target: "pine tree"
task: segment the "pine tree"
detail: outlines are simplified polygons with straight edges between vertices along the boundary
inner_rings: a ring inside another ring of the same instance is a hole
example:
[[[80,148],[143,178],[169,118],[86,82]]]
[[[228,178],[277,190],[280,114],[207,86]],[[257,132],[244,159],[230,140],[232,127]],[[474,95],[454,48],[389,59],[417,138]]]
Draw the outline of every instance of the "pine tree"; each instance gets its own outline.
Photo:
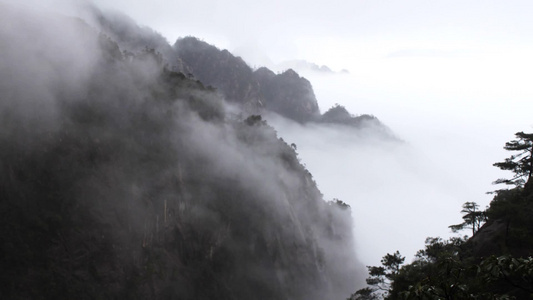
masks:
[[[474,235],[481,227],[486,220],[486,216],[485,211],[479,210],[479,205],[474,202],[467,202],[463,204],[461,212],[464,214],[462,218],[463,218],[464,222],[460,224],[454,225],[449,226],[453,232],[457,232],[466,228],[472,228],[472,235]]]
[[[518,138],[505,144],[504,149],[511,151],[519,151],[519,153],[508,158],[506,158],[504,162],[498,162],[493,165],[503,170],[511,170],[514,174],[513,178],[509,179],[501,178],[495,181],[494,184],[498,184],[502,183],[519,187],[525,187],[531,180],[533,173],[533,133],[518,132],[514,135]]]

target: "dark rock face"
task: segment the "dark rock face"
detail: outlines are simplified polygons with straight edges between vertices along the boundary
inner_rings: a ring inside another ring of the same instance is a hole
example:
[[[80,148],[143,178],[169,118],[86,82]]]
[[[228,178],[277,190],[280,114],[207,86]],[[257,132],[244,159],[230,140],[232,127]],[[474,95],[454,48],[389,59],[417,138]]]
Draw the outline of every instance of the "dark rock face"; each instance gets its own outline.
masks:
[[[472,246],[475,257],[488,257],[492,255],[500,255],[504,254],[502,247],[505,243],[504,239],[507,231],[508,230],[506,222],[502,220],[499,220],[494,222],[488,223],[483,225],[479,231],[472,237],[468,241]]]
[[[487,257],[491,255],[499,255],[510,254],[516,257],[525,257],[530,256],[533,248],[533,239],[531,239],[533,232],[533,221],[531,217],[533,213],[533,192],[528,182],[525,187],[519,187],[507,190],[499,190],[491,203],[489,208],[486,212],[489,220],[469,240],[473,248],[474,255],[477,257]]]
[[[125,55],[118,43],[82,22],[63,17],[35,15],[4,6],[0,13],[0,116],[0,269],[0,299],[244,299],[344,299],[351,293],[360,266],[356,263],[350,211],[343,205],[325,202],[310,174],[300,163],[293,149],[277,137],[275,131],[256,116],[244,122],[227,118],[220,96],[196,80],[164,68],[160,55],[151,50]],[[221,53],[230,61],[231,55]]]
[[[228,101],[243,105],[252,112],[257,112],[261,108],[260,99],[259,83],[253,79],[253,73],[251,69],[240,57],[236,57],[226,50],[220,50],[215,47],[197,39],[192,37],[186,37],[177,41],[174,46],[177,55],[190,69],[193,76],[205,84],[216,88],[220,90]]]
[[[317,101],[311,85],[309,81],[301,77],[294,70],[290,69],[281,74],[273,76],[269,76],[262,71],[255,78],[263,79],[260,83],[262,93],[265,103],[265,107],[270,110],[278,113],[286,117],[300,122],[304,122],[316,120],[320,115]]]

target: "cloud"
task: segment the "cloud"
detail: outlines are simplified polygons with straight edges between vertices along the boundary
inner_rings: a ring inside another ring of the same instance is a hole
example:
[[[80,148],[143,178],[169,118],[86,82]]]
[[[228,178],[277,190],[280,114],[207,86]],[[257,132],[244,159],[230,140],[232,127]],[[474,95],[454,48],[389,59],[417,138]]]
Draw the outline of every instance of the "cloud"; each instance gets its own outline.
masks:
[[[322,112],[336,103],[344,104],[349,112],[357,114],[373,113],[406,143],[396,144],[380,140],[370,131],[364,133],[344,128],[319,125],[302,126],[275,117],[269,120],[288,143],[295,143],[298,147],[299,156],[313,174],[326,198],[339,198],[352,205],[361,259],[368,265],[378,265],[381,257],[398,249],[410,259],[418,249],[423,248],[425,238],[429,236],[447,237],[453,235],[447,226],[460,222],[461,203],[474,201],[485,207],[492,198],[484,193],[496,189],[491,183],[497,178],[504,176],[492,164],[509,155],[501,148],[513,133],[529,126],[530,120],[520,110],[528,99],[521,97],[511,99],[517,104],[506,104],[494,96],[479,95],[472,99],[466,100],[454,81],[442,79],[442,83],[422,80],[438,75],[438,69],[433,73],[415,72],[439,66],[434,61],[414,58],[399,65],[388,63],[389,57],[355,68],[351,75],[319,76],[311,73],[303,74],[312,82]],[[508,89],[504,82],[494,80],[494,85],[486,88],[497,90],[504,94]],[[451,72],[445,76],[464,78],[461,69],[450,67]],[[474,81],[461,85],[465,90],[477,88]]]
[[[219,46],[231,50],[235,48],[249,46],[258,43],[275,62],[292,59],[305,59],[322,64],[332,65],[327,55],[309,57],[309,45],[300,43],[302,39],[312,40],[312,48],[327,48],[327,40],[332,38],[343,42],[337,48],[356,41],[364,47],[374,47],[387,43],[390,47],[411,48],[421,42],[430,43],[439,47],[445,45],[476,44],[484,46],[498,44],[523,44],[532,42],[528,34],[533,28],[527,12],[531,4],[527,1],[517,1],[515,5],[507,5],[499,1],[452,1],[445,4],[414,0],[404,1],[400,3],[387,3],[363,1],[318,1],[311,3],[298,0],[257,3],[252,4],[246,1],[235,0],[222,3],[207,0],[193,2],[159,0],[155,2],[139,1],[115,1],[111,3],[103,1],[95,1],[95,3],[118,9],[132,16],[142,24],[150,26],[167,37],[172,44],[180,36],[195,35]],[[242,29],[242,24],[246,24],[246,30]]]
[[[473,57],[475,56],[473,51],[463,50],[453,50],[449,51],[433,49],[405,49],[403,50],[396,51],[387,55],[387,57],[391,58],[408,57]]]

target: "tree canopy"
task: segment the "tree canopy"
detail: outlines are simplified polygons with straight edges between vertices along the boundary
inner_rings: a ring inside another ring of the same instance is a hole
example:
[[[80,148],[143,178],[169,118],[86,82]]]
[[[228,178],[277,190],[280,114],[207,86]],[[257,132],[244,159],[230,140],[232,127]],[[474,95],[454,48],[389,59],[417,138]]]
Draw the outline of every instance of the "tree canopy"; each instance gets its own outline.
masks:
[[[474,202],[467,202],[463,204],[461,212],[464,214],[462,218],[463,218],[464,222],[460,224],[454,225],[449,226],[453,232],[457,232],[466,228],[472,228],[472,236],[478,231],[486,220],[486,216],[484,211],[479,210],[479,205]]]

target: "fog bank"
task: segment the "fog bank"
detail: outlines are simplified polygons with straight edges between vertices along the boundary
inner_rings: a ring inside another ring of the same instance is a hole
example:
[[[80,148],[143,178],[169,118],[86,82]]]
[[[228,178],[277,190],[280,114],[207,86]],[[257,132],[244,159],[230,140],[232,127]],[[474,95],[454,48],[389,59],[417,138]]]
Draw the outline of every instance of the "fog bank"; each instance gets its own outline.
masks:
[[[491,201],[491,196],[484,193],[503,187],[490,184],[496,179],[510,175],[492,166],[494,162],[503,160],[509,154],[501,148],[517,131],[528,130],[532,127],[528,100],[533,93],[522,84],[528,77],[517,76],[513,82],[506,73],[486,73],[504,65],[496,63],[481,69],[474,69],[481,61],[467,62],[462,58],[437,58],[417,57],[406,59],[387,58],[358,61],[359,64],[347,65],[352,74],[325,75],[314,72],[303,73],[313,85],[322,113],[336,103],[343,105],[353,114],[373,114],[389,127],[405,143],[393,143],[372,138],[372,132],[362,136],[354,130],[317,125],[303,126],[274,118],[271,121],[286,141],[297,144],[300,157],[313,174],[326,198],[339,198],[352,205],[361,256],[363,263],[377,265],[384,254],[398,250],[410,259],[422,247],[427,236],[455,237],[447,226],[462,222],[460,212],[462,203],[469,201],[477,202],[483,208]],[[517,69],[518,65],[506,65],[507,70]]]

